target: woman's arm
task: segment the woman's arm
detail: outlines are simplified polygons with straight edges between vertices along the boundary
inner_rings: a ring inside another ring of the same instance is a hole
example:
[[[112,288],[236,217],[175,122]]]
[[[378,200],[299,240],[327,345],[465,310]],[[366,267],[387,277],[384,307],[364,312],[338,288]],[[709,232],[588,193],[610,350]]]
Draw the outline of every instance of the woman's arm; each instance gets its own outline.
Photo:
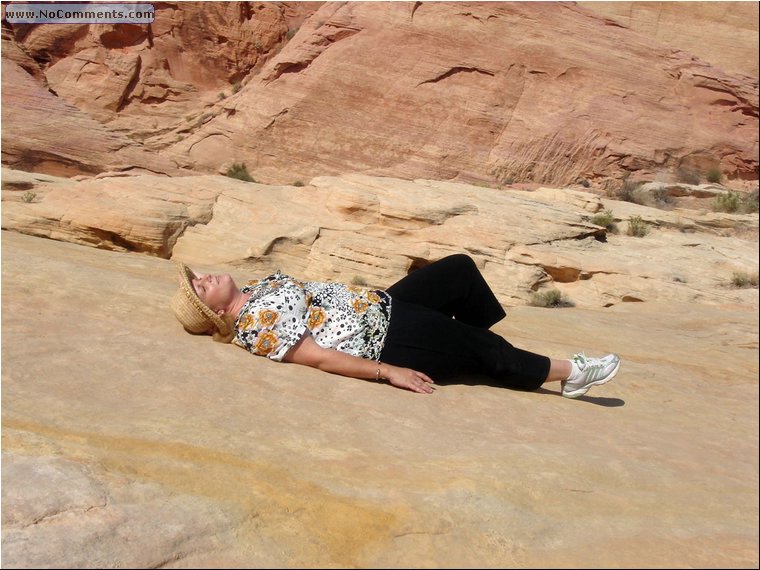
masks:
[[[308,332],[284,355],[283,361],[310,366],[330,373],[362,379],[376,379],[379,367],[379,377],[386,379],[393,385],[400,388],[405,388],[420,393],[430,393],[434,391],[433,380],[423,373],[411,369],[398,367],[358,357],[332,349],[321,348]]]

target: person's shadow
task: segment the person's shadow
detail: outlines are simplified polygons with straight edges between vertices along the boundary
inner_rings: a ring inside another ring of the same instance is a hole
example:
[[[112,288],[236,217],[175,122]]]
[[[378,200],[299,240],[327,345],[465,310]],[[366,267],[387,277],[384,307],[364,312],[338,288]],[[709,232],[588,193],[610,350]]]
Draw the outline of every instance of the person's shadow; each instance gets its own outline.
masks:
[[[436,385],[457,385],[480,386],[487,386],[505,389],[505,390],[524,391],[518,389],[505,387],[490,377],[484,376],[464,376],[459,377],[436,380]],[[619,398],[615,398],[589,395],[590,392],[584,395],[574,399],[576,400],[606,407],[620,407],[625,405],[625,401]],[[542,387],[531,392],[553,396],[562,397],[560,389],[560,382],[552,382],[557,385],[557,390],[549,390]]]
[[[589,395],[590,392],[584,395],[574,399],[578,401],[582,401],[601,406],[608,407],[620,407],[625,405],[625,401],[619,398],[596,396]],[[544,394],[562,397],[561,392],[548,390],[544,388],[540,388],[534,392]],[[559,383],[557,383],[558,387]]]

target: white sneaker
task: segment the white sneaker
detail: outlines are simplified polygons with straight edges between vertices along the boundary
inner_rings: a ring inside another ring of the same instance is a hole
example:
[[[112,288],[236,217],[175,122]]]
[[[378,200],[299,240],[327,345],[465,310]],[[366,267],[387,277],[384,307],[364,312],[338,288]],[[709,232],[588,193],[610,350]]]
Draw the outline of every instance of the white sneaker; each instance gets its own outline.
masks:
[[[601,358],[587,358],[582,352],[573,356],[572,360],[575,377],[572,377],[562,382],[562,395],[569,398],[576,398],[583,395],[593,386],[601,385],[607,383],[617,374],[620,366],[620,357],[614,354],[610,354]]]

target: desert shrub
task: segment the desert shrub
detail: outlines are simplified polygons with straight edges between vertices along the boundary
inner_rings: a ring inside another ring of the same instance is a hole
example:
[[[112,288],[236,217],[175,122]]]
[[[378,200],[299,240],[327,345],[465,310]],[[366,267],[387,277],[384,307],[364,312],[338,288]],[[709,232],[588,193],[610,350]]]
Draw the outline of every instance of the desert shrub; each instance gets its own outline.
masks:
[[[196,121],[194,126],[195,128],[199,127],[205,123],[206,121],[212,117],[212,113],[205,113],[201,115],[200,115]]]
[[[304,185],[304,183],[302,181],[298,180],[291,184],[295,187],[303,187]]]
[[[758,288],[758,273],[752,274],[744,272],[733,272],[731,280],[731,285],[737,288]]]
[[[720,183],[722,179],[722,175],[721,171],[717,168],[711,168],[706,174],[706,178],[708,182],[713,183]]]
[[[366,286],[369,284],[368,283],[364,277],[357,275],[355,275],[351,280],[351,284],[358,286]]]
[[[741,209],[745,212],[750,213],[757,213],[759,208],[758,190],[756,189],[748,194],[743,198],[742,203]]]
[[[604,227],[609,231],[617,231],[617,227],[615,221],[614,215],[612,211],[606,208],[604,211],[595,215],[591,218],[591,222],[597,225]]]
[[[585,188],[589,188],[591,185],[591,184],[588,180],[584,179],[581,179],[579,183]]]
[[[672,197],[665,188],[657,188],[652,191],[651,195],[653,200],[653,205],[658,208],[665,209],[670,209],[673,204],[673,199]]]
[[[641,183],[631,181],[627,176],[622,182],[621,186],[617,190],[613,191],[613,197],[623,201],[635,203],[636,199],[636,190],[640,189]]]
[[[645,189],[643,182],[633,182],[626,179],[616,191],[614,191],[611,197],[624,201],[641,205],[663,209],[671,209],[674,201],[666,188],[659,188]]]
[[[286,36],[287,40],[288,40],[292,39],[299,29],[300,28],[296,28],[294,29],[290,29],[286,32]]]
[[[741,203],[739,195],[732,191],[727,191],[729,192],[722,193],[716,196],[714,203],[714,209],[717,211],[733,213],[739,210]]]
[[[237,82],[233,84],[232,89],[232,94],[235,94],[239,92],[242,86],[240,82]]]
[[[628,223],[627,233],[629,236],[640,237],[644,237],[649,233],[650,229],[648,224],[639,216],[631,216]]]
[[[31,191],[27,191],[22,194],[21,199],[22,201],[26,203],[30,203],[34,201],[36,197],[36,193]]]
[[[248,182],[255,182],[248,172],[245,163],[235,163],[229,167],[226,173],[226,176],[240,180]]]
[[[713,207],[715,211],[734,213],[758,213],[758,189],[745,194],[736,192],[730,190],[717,195],[713,203]]]
[[[557,289],[550,289],[544,292],[537,292],[532,295],[530,303],[531,306],[550,308],[572,307],[576,304],[566,297]]]
[[[684,168],[679,168],[676,172],[676,178],[678,182],[680,182],[692,185],[698,185],[700,182],[700,176],[698,172],[690,169]]]

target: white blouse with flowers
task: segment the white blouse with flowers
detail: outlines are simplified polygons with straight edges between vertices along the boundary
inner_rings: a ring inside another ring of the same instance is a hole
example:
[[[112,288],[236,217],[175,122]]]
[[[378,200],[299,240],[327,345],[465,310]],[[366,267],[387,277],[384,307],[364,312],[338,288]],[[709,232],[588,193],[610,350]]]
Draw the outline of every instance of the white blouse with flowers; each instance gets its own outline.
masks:
[[[389,324],[391,308],[391,298],[386,292],[345,285],[340,283],[304,282],[278,272],[259,281],[250,282],[240,290],[251,295],[242,308],[235,323],[236,335],[233,342],[255,354],[266,356],[274,360],[281,361],[290,348],[294,346],[308,330],[318,345],[324,348],[331,348],[360,357],[378,360],[383,347]]]

